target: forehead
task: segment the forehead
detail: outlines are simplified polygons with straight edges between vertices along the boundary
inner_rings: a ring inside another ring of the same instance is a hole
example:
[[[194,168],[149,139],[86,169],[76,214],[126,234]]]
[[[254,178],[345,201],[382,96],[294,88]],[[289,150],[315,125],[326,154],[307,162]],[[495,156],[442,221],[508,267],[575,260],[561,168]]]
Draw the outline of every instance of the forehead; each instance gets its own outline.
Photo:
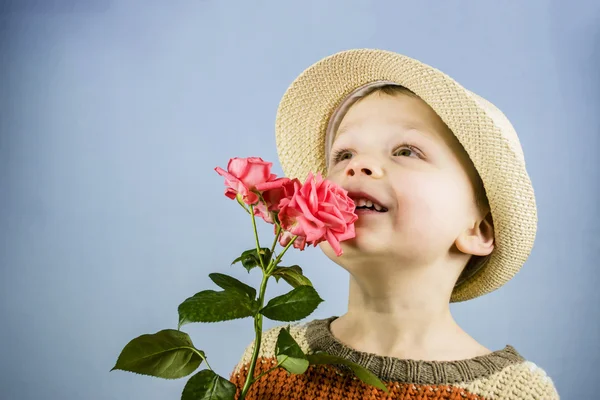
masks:
[[[401,94],[388,95],[380,92],[375,92],[361,99],[351,106],[342,119],[334,139],[334,143],[339,139],[343,138],[343,142],[358,137],[364,136],[364,131],[368,130],[370,134],[381,130],[385,131],[405,133],[413,133],[427,139],[431,143],[435,143],[428,149],[442,149],[445,154],[444,158],[450,159],[458,163],[471,179],[475,179],[477,173],[466,151],[457,138],[431,107],[420,98]],[[433,151],[439,156],[441,151]]]
[[[453,148],[461,145],[446,125],[430,106],[419,98],[403,94],[390,95],[380,92],[375,92],[354,103],[344,116],[335,135],[336,140],[341,137],[361,133],[364,129],[381,128],[404,132],[414,132],[430,140],[445,144]]]

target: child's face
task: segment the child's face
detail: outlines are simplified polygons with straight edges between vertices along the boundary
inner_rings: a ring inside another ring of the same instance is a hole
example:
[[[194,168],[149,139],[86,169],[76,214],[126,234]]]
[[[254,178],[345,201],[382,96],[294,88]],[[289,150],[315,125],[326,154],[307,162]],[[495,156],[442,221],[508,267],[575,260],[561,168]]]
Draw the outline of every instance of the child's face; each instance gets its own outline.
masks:
[[[351,192],[362,191],[378,200],[387,212],[356,213],[360,216],[355,224],[356,238],[341,243],[345,257],[390,260],[410,266],[435,263],[446,257],[458,236],[482,217],[476,204],[473,183],[476,172],[460,143],[435,112],[421,99],[404,95],[391,95],[375,92],[359,101],[351,107],[341,122],[329,156],[328,178]],[[320,246],[333,261],[336,257],[327,243]],[[333,156],[342,149],[348,150],[338,154],[337,161]]]

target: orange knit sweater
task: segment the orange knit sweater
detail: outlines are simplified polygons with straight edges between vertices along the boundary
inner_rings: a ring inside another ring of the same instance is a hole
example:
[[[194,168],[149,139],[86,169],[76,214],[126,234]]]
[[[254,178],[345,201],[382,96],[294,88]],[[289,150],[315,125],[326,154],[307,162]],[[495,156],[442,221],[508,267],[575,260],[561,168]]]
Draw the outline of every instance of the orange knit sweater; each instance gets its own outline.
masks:
[[[309,354],[320,351],[343,357],[367,368],[381,379],[390,391],[389,395],[358,380],[350,370],[343,366],[324,365],[310,366],[304,375],[294,375],[281,368],[275,370],[264,376],[252,386],[246,396],[247,400],[326,399],[392,399],[415,400],[419,399],[494,400],[558,400],[559,396],[550,377],[533,363],[524,359],[512,346],[508,345],[503,349],[487,355],[459,361],[419,361],[385,357],[357,351],[339,342],[331,333],[329,325],[336,317],[292,325],[290,332],[305,353]],[[255,372],[255,376],[277,365],[275,346],[281,326],[263,332],[260,352]],[[237,399],[246,377],[252,354],[253,342],[247,348],[242,358],[231,374],[230,380],[238,386]]]

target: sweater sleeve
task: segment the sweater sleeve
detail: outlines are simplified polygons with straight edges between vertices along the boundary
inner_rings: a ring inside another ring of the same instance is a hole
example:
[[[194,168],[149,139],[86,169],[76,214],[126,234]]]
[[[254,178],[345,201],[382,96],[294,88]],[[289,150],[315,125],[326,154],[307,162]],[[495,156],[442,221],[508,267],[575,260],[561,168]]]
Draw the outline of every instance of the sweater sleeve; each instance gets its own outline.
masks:
[[[267,360],[272,361],[275,357],[275,348],[278,335],[282,327],[278,326],[263,332],[261,336],[261,345],[259,350],[258,359],[259,362],[266,362]],[[249,367],[254,349],[255,340],[252,341],[245,349],[240,360],[234,368],[230,376],[238,375]],[[294,330],[292,332],[294,335]]]
[[[277,338],[282,327],[278,326],[264,331],[261,336],[261,344],[258,355],[257,366],[255,372],[255,376],[264,371],[277,365],[275,354],[275,349]],[[235,384],[237,388],[235,399],[239,398],[243,386],[249,371],[255,344],[255,340],[253,340],[246,347],[239,361],[230,374],[229,381]],[[256,390],[248,393],[247,399],[252,400],[256,398]],[[292,335],[295,335],[297,328],[292,328]]]
[[[545,371],[534,363],[526,360],[519,363],[511,365],[492,375],[469,382],[457,385],[486,399],[495,400],[561,400],[552,380]]]
[[[253,349],[255,340],[251,340],[253,341],[248,345],[246,347],[240,359],[233,369],[230,374],[230,381],[235,382],[237,377],[239,379],[240,374],[246,371],[250,363],[252,356]]]
[[[229,377],[229,381],[236,385],[236,393],[234,398],[237,400],[240,396],[242,387],[243,387],[248,373],[248,369],[252,356],[253,349],[255,341],[254,339],[250,344],[246,346],[243,353],[241,357],[231,372]]]
[[[527,369],[521,376],[521,381],[517,380],[516,382],[522,389],[523,396],[518,395],[513,399],[518,400],[524,399],[547,400],[559,400],[560,398],[553,381],[549,375],[541,368],[531,361],[525,361],[522,365]]]

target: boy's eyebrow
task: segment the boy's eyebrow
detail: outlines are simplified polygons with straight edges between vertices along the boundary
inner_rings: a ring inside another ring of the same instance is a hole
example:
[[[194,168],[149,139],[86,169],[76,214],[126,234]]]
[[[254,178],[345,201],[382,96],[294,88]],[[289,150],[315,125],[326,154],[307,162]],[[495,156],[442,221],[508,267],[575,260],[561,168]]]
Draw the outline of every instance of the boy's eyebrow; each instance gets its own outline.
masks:
[[[407,132],[414,132],[418,134],[426,139],[435,143],[439,142],[440,138],[435,134],[426,129],[421,129],[417,127],[417,124],[411,123],[402,124],[402,128]],[[346,124],[344,125],[340,125],[336,134],[335,139],[339,138],[340,136],[356,127],[352,124]],[[360,126],[360,124],[357,125]]]
[[[350,124],[344,124],[339,126],[335,136],[338,137],[347,132],[353,126]]]
[[[436,141],[437,141],[436,135],[431,133],[430,130],[422,129],[419,128],[414,125],[411,125],[407,127],[406,132],[414,132],[425,138],[429,140]]]

